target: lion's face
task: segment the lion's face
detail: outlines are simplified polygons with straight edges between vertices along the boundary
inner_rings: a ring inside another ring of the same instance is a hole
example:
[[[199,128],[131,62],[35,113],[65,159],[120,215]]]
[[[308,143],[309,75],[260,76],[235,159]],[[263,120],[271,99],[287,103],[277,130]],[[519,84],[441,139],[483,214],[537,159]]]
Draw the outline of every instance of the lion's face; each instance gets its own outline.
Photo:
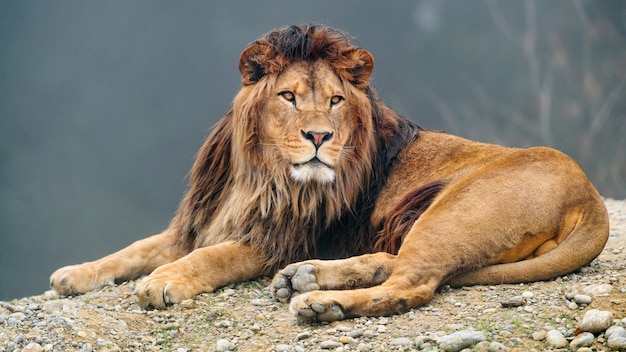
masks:
[[[243,86],[233,103],[234,121],[233,119],[235,154],[238,165],[254,165],[255,169],[264,168],[275,178],[289,178],[297,182],[305,183],[336,184],[338,188],[347,187],[347,183],[360,185],[370,171],[372,156],[376,148],[370,98],[366,93],[373,67],[373,58],[367,51],[350,45],[338,32],[306,32],[319,41],[313,47],[312,42],[300,43],[302,34],[286,29],[269,35],[247,47],[241,54],[239,65]]]
[[[350,105],[346,98],[345,86],[329,65],[322,60],[314,62],[298,62],[290,65],[279,75],[270,91],[263,112],[265,118],[261,127],[261,143],[272,152],[279,154],[274,156],[287,161],[291,178],[301,182],[317,181],[322,182],[333,182],[338,167],[349,159],[352,151],[346,144],[351,134],[357,127],[351,114]]]

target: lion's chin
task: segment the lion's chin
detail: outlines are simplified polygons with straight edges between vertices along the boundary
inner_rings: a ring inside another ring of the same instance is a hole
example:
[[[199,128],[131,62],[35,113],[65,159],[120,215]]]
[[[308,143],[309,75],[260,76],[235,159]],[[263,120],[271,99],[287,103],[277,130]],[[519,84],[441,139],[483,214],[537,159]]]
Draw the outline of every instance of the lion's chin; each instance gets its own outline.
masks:
[[[316,159],[305,163],[292,165],[291,173],[290,175],[292,179],[300,182],[304,182],[317,181],[323,183],[330,183],[334,182],[335,178],[335,174],[334,170],[324,163]]]

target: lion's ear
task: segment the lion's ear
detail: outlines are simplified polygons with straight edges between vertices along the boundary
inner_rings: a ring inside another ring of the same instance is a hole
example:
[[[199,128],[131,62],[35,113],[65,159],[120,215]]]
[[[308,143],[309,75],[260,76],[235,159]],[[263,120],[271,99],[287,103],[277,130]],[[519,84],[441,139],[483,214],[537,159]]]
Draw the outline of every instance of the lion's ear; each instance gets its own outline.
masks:
[[[264,64],[267,59],[268,46],[262,44],[254,43],[245,49],[241,54],[239,62],[239,69],[241,73],[243,85],[250,85],[259,81],[265,74],[265,69]]]
[[[367,51],[363,49],[355,49],[348,53],[348,57],[352,65],[346,69],[350,82],[357,88],[363,90],[369,85],[369,79],[373,71],[374,65],[374,60],[372,55]]]

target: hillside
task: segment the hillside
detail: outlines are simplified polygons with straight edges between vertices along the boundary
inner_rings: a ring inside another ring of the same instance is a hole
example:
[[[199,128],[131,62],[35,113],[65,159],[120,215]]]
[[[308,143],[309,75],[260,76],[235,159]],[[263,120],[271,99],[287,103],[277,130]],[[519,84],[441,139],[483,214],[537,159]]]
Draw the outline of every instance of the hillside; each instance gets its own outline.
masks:
[[[580,331],[581,321],[586,312],[594,309],[613,313],[606,324],[626,327],[626,281],[622,275],[626,266],[626,202],[607,199],[606,203],[611,217],[611,237],[603,253],[590,265],[575,273],[545,282],[515,285],[480,286],[458,289],[442,288],[433,301],[404,315],[378,318],[358,318],[330,324],[301,324],[290,316],[287,305],[274,302],[268,294],[268,278],[230,286],[209,294],[204,294],[165,310],[142,310],[136,303],[132,293],[136,281],[76,297],[58,298],[51,292],[8,302],[0,302],[0,351],[227,351],[316,351],[320,350],[349,351],[459,350],[474,343],[474,350],[495,351],[539,351],[578,346],[580,351],[605,350],[626,348],[626,330],[612,327],[607,334],[605,325],[595,336]],[[601,320],[602,312],[596,313],[596,320]]]

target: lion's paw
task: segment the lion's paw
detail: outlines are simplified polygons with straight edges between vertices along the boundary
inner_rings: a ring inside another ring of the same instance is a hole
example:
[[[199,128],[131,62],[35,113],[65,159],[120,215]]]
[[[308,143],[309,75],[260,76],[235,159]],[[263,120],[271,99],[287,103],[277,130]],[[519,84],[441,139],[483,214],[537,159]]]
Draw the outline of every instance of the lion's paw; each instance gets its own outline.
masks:
[[[55,271],[50,277],[50,287],[60,294],[64,296],[80,294],[92,291],[100,288],[104,286],[114,285],[114,279],[103,276],[99,276],[96,269],[93,264],[89,263],[84,264],[65,266]]]
[[[341,320],[345,318],[344,310],[338,302],[328,298],[324,298],[324,292],[311,292],[313,293],[304,294],[294,297],[291,302],[290,307],[290,312],[300,320],[305,321],[332,321]]]
[[[144,307],[159,308],[163,308],[169,305],[178,303],[185,299],[191,298],[195,296],[197,293],[182,281],[157,278],[151,276],[147,276],[139,282],[134,291],[140,305]]]
[[[316,270],[315,265],[308,263],[304,263],[302,264],[292,264],[279,271],[274,278],[271,285],[271,291],[274,298],[284,303],[288,302],[290,298],[301,293],[319,290],[321,286],[317,283]]]

